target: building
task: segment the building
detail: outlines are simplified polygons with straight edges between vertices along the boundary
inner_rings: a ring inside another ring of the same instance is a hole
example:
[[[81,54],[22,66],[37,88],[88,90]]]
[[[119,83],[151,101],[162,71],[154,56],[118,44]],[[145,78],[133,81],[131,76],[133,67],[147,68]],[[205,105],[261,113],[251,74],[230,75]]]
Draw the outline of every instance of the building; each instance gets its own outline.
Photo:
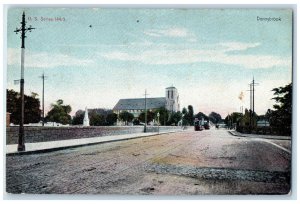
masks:
[[[257,123],[257,127],[269,127],[270,125],[269,121],[268,121],[264,119],[260,120],[258,120]]]
[[[151,98],[146,98],[146,104],[147,110],[152,111],[154,111],[160,108],[164,107],[168,110],[172,112],[176,112],[180,110],[179,97],[179,96],[178,92],[176,88],[172,86],[173,87],[167,87],[165,93],[165,97]],[[116,105],[114,106],[113,111],[114,113],[119,114],[124,111],[126,111],[133,114],[135,116],[133,117],[138,117],[145,109],[145,98],[135,98],[133,99],[120,99]]]
[[[165,92],[166,96],[165,94],[166,101],[165,108],[170,111],[173,112],[181,111],[180,110],[179,95],[177,90],[174,86],[166,88],[166,94]]]

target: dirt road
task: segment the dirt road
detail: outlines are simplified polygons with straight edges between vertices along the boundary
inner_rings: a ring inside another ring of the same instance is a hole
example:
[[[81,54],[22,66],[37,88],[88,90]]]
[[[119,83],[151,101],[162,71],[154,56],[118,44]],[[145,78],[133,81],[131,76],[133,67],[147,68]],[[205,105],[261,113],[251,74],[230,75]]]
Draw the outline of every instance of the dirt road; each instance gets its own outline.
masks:
[[[6,165],[7,192],[14,193],[36,193],[43,194],[47,193],[64,194],[117,194],[126,195],[130,194],[139,195],[143,194],[166,195],[238,194],[287,194],[290,190],[290,154],[270,143],[255,139],[234,137],[225,130],[206,130],[197,132],[191,131],[179,132],[144,138],[102,144],[64,150],[48,153],[18,156],[7,156]],[[289,146],[285,142],[285,147]]]

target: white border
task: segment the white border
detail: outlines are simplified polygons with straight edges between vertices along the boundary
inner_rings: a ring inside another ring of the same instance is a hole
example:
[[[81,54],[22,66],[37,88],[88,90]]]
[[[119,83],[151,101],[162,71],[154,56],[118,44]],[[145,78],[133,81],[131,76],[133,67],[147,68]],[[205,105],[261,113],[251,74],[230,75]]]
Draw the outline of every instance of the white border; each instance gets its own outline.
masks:
[[[298,45],[297,38],[297,27],[299,20],[299,16],[296,15],[298,4],[296,0],[277,1],[275,0],[262,0],[242,1],[234,0],[223,2],[220,0],[210,0],[208,5],[198,4],[198,2],[194,0],[185,0],[184,2],[177,0],[145,0],[142,2],[136,1],[126,1],[126,5],[124,1],[113,0],[109,1],[109,4],[103,5],[106,1],[86,0],[82,2],[77,1],[57,0],[48,0],[44,1],[36,0],[25,1],[19,0],[3,0],[1,6],[1,15],[3,18],[0,17],[1,27],[0,35],[2,39],[0,43],[4,54],[0,56],[0,62],[3,62],[3,69],[0,69],[2,80],[0,83],[0,95],[2,102],[0,110],[2,117],[0,117],[0,131],[3,141],[5,137],[4,127],[5,113],[6,67],[3,60],[6,59],[6,37],[4,31],[6,27],[5,20],[5,7],[9,5],[14,7],[18,4],[23,7],[44,7],[56,5],[55,7],[63,6],[68,7],[93,7],[93,6],[126,8],[139,7],[162,8],[193,8],[197,7],[212,8],[258,8],[262,7],[283,8],[290,7],[294,8],[294,50],[293,85],[294,83],[293,100],[294,104],[293,109],[293,122],[293,137],[292,156],[293,161],[297,166],[293,166],[292,173],[294,178],[292,182],[292,189],[297,191],[293,193],[293,197],[286,197],[283,199],[297,199],[288,201],[289,202],[296,202],[299,198],[295,197],[297,194],[300,195],[299,191],[296,185],[299,183],[299,177],[295,175],[300,163],[296,163],[298,157],[297,144],[299,147],[299,143],[297,129],[298,124],[297,117],[299,113],[297,108],[298,96],[297,92],[298,88],[297,77],[297,49]],[[270,199],[272,203],[275,202],[282,203],[282,196],[195,196],[186,196],[182,197],[174,196],[155,197],[127,196],[102,196],[54,195],[35,195],[17,196],[3,195],[4,190],[4,186],[0,184],[1,199],[32,199],[35,201],[24,201],[27,202],[39,202],[40,199],[59,200],[72,200],[71,203],[78,203],[77,199],[86,200],[86,199],[93,200],[97,199],[112,200],[127,199],[128,202],[133,203],[141,202],[135,199],[141,199],[145,202],[150,202],[144,199],[155,199],[172,200],[171,203],[177,203],[179,202],[172,199],[191,200],[203,200],[200,202],[211,200],[225,200],[226,203],[239,202],[238,200],[244,200],[241,202],[253,202],[252,199],[257,200],[264,200],[260,202],[266,202],[266,200]],[[3,155],[1,159],[1,169],[4,171],[5,154],[3,150],[3,143],[0,146],[0,151],[2,151]],[[1,175],[0,181],[3,185],[5,181]],[[80,4],[70,5],[70,4],[75,2]],[[128,201],[132,199],[137,201]],[[295,4],[293,5],[286,5],[288,4]]]

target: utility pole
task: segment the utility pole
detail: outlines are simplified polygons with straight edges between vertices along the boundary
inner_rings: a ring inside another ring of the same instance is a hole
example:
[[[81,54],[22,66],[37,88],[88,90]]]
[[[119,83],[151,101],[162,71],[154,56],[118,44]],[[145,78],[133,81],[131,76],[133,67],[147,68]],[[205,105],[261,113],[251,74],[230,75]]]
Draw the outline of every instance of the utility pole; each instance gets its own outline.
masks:
[[[250,90],[246,90],[249,91],[250,91],[250,103],[249,116],[249,120],[250,118],[249,125],[251,129],[252,123],[252,83],[248,84],[250,85]]]
[[[25,14],[25,12],[23,12],[22,17],[21,27],[20,28],[16,28],[16,30],[14,31],[16,34],[21,33],[21,72],[20,87],[21,101],[21,105],[20,103],[21,108],[19,130],[18,147],[18,151],[25,151],[24,131],[24,67],[25,47],[25,38],[26,38],[25,34],[28,30],[30,33],[32,29],[36,29],[29,26],[30,27],[26,27]]]
[[[252,109],[253,111],[252,106],[252,90],[253,92],[252,88],[252,84],[250,82],[249,86],[250,84],[250,108],[249,112],[250,120],[250,129],[252,126]]]
[[[44,126],[45,119],[44,112],[44,81],[47,77],[44,75],[44,71],[41,77],[40,75],[40,78],[42,78],[42,82],[43,86],[42,91],[42,126]]]
[[[255,104],[254,106],[255,103],[255,99],[254,101],[255,96],[254,92],[255,94],[255,88],[254,87],[259,84],[257,83],[255,83],[254,78],[254,76],[251,84],[252,86],[252,117],[253,127],[254,125],[254,118],[255,108],[254,110]]]
[[[249,85],[250,85],[250,90],[247,91],[250,91],[250,112],[249,110],[250,116],[250,127],[251,129],[253,125],[254,127],[254,116],[255,108],[254,110],[255,104],[254,106],[255,102],[255,89],[254,87],[259,84],[257,83],[255,83],[254,78],[253,76],[253,79]]]
[[[159,122],[160,113],[158,111],[157,116],[158,120],[157,118],[158,122],[158,133],[159,135],[159,130],[160,120]]]
[[[145,97],[145,121],[144,132],[147,132],[147,94],[148,96],[147,91],[145,88],[145,95],[144,93]]]

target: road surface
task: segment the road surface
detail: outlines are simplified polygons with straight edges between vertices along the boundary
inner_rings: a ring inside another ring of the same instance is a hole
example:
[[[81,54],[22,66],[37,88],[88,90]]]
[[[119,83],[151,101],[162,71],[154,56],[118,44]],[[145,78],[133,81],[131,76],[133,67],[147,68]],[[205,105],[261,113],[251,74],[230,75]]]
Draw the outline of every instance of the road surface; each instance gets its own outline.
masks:
[[[291,155],[285,149],[290,147],[290,141],[260,140],[251,138],[237,137],[231,135],[224,129],[212,130],[178,132],[149,137],[82,147],[40,154],[7,156],[6,163],[6,190],[10,193],[67,194],[101,194],[106,195],[110,194],[131,195],[202,195],[207,194],[211,195],[228,194],[287,194],[290,190]],[[278,145],[284,147],[279,149]]]

